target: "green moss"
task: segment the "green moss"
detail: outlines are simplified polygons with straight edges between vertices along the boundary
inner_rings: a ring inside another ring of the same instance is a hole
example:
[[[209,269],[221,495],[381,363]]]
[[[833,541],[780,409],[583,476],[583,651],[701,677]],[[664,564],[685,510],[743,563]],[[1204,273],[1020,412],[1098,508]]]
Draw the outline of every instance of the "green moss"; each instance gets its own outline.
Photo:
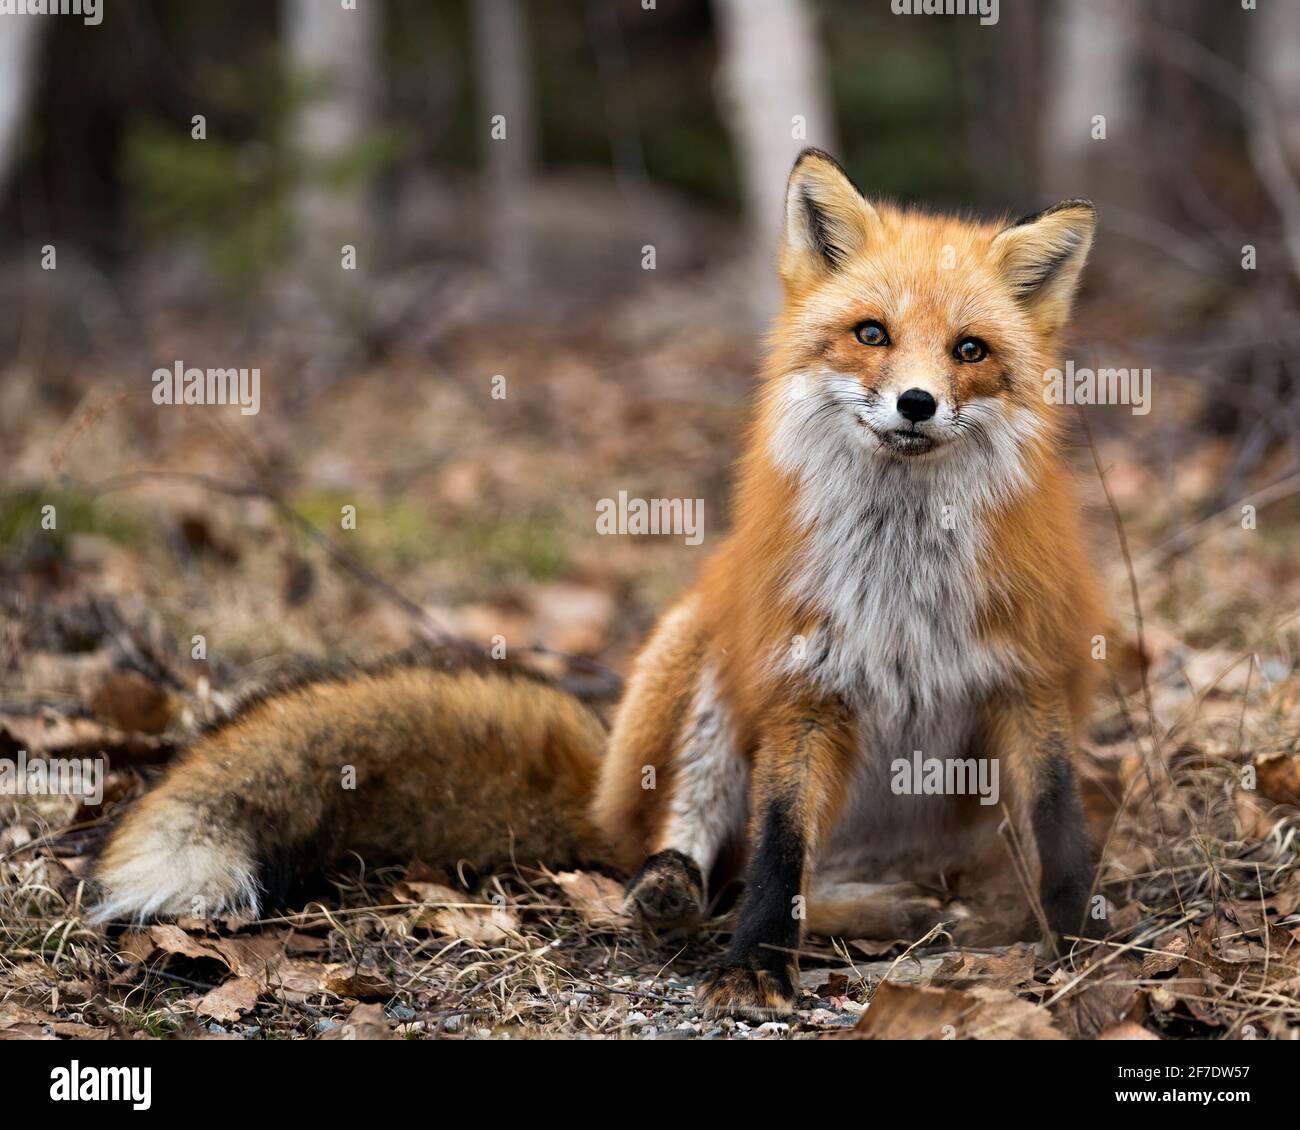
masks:
[[[297,512],[332,539],[366,559],[380,564],[395,565],[417,564],[428,558],[435,535],[428,514],[409,502],[399,499],[387,505],[343,491],[316,491],[297,496],[289,501]],[[355,529],[343,528],[344,506],[356,507]]]
[[[525,578],[537,581],[553,580],[565,572],[569,564],[562,531],[551,521],[541,518],[525,518],[497,523],[478,521],[463,525],[441,536],[435,549],[439,558],[461,564],[469,572],[496,583]]]
[[[38,546],[42,541],[60,554],[64,553],[69,535],[78,533],[99,535],[120,543],[130,543],[142,537],[144,528],[136,513],[126,504],[77,492],[47,487],[24,487],[0,492],[0,547],[8,552],[21,554]],[[54,506],[55,529],[43,529],[42,524],[45,506]]]

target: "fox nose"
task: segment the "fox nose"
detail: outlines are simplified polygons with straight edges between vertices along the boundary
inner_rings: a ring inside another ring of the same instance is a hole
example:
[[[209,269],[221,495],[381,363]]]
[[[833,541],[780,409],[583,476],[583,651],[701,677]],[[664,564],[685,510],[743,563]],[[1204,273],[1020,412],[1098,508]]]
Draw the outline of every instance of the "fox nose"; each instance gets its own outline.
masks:
[[[918,388],[913,388],[903,392],[899,397],[897,403],[897,411],[908,420],[914,423],[925,421],[934,416],[937,406],[935,399],[929,392]]]

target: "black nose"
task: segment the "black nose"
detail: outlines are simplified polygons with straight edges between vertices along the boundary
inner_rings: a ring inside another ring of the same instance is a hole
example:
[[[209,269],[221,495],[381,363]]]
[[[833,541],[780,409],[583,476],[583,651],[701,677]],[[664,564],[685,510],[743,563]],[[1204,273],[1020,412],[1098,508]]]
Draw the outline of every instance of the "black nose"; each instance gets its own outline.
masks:
[[[937,407],[934,397],[928,392],[918,388],[913,388],[902,393],[899,397],[897,403],[897,411],[908,420],[915,423],[930,419],[935,414]]]

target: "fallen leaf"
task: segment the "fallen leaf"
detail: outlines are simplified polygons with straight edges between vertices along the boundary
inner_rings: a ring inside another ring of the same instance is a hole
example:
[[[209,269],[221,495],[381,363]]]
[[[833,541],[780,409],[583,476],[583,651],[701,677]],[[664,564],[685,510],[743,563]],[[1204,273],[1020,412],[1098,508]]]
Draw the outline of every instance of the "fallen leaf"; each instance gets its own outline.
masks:
[[[583,871],[560,872],[554,876],[556,884],[560,887],[569,903],[578,910],[587,926],[594,930],[618,930],[631,924],[631,917],[623,911],[624,895],[623,885],[615,880],[601,874]]]
[[[118,952],[129,961],[137,963],[144,963],[156,951],[157,947],[150,933],[146,931],[129,931],[121,937],[118,943]]]
[[[341,965],[326,965],[320,976],[320,988],[337,995],[362,999],[385,999],[393,995],[394,987],[391,981],[372,968]]]
[[[26,1008],[12,1001],[0,1002],[0,1031],[14,1027],[34,1025],[51,1025],[56,1022],[56,1018],[44,1012],[40,1012]]]
[[[1146,953],[1140,968],[1140,977],[1144,979],[1176,969],[1189,949],[1186,936],[1179,935],[1172,938],[1161,947],[1159,952]]]
[[[191,936],[177,926],[169,924],[161,924],[150,927],[149,933],[156,947],[165,953],[179,955],[195,959],[205,959],[216,960],[229,968],[229,961],[216,945]]]
[[[174,702],[167,692],[142,674],[131,670],[113,670],[105,673],[90,699],[90,708],[95,717],[116,727],[121,731],[160,734],[166,730],[174,711]]]
[[[1121,970],[1114,970],[1121,976],[1114,979],[1085,981],[1057,1006],[1057,1017],[1066,1033],[1073,1039],[1092,1039],[1102,1031],[1126,1021],[1137,1021],[1145,1014],[1145,1003],[1139,988],[1131,983],[1132,973]]]
[[[405,879],[393,885],[389,893],[395,903],[426,907],[413,922],[413,927],[428,929],[437,934],[480,944],[498,943],[518,929],[520,919],[513,909],[505,905],[481,902],[466,894],[434,881]]]
[[[932,987],[970,988],[979,985],[1003,989],[1015,989],[1033,980],[1035,965],[1034,947],[1028,943],[1009,947],[1001,953],[975,953],[959,952],[945,956],[944,962],[932,977],[930,983]]]
[[[967,990],[898,985],[885,981],[877,989],[866,1011],[845,1038],[890,1040],[995,1039],[1062,1039],[1046,1009],[1018,998],[1010,992],[983,987]]]
[[[27,751],[30,756],[75,758],[105,755],[117,766],[121,763],[152,764],[167,760],[175,750],[173,744],[155,735],[121,731],[90,718],[68,718],[48,708],[32,715],[5,715],[0,718],[0,729],[8,733],[5,742]]]
[[[1096,1040],[1161,1040],[1159,1036],[1140,1024],[1132,1021],[1123,1021],[1104,1030],[1097,1035]]]
[[[1263,841],[1267,839],[1276,820],[1269,815],[1266,805],[1256,794],[1245,790],[1238,790],[1235,795],[1235,810],[1243,839]]]
[[[351,1011],[348,1017],[339,1027],[331,1029],[320,1038],[326,1040],[386,1040],[396,1038],[382,1006],[377,1004],[358,1004]]]
[[[254,979],[261,987],[265,987],[276,966],[284,959],[284,949],[288,934],[288,930],[275,934],[263,934],[221,938],[214,943],[233,973],[240,976]]]
[[[33,1023],[22,1023],[0,1029],[0,1041],[9,1040],[40,1040],[45,1041],[58,1039],[53,1030],[53,1026]]]
[[[315,962],[296,959],[286,959],[267,970],[265,991],[294,1003],[300,1003],[321,992],[321,965]]]
[[[428,928],[439,935],[456,938],[476,944],[489,945],[505,940],[519,929],[519,917],[511,907],[486,904],[480,908],[446,908],[428,912],[419,919],[418,925]]]
[[[254,1008],[259,994],[257,983],[248,977],[233,977],[208,992],[196,1005],[196,1012],[219,1022],[236,1022],[242,1014]]]
[[[1275,803],[1300,807],[1300,758],[1281,753],[1256,756],[1254,760],[1257,777],[1257,792]]]

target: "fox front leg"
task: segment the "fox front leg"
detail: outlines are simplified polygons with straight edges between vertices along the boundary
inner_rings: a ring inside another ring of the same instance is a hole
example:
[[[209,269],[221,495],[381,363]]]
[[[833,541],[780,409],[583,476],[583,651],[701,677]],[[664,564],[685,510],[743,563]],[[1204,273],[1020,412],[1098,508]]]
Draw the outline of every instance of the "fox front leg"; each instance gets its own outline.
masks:
[[[763,1020],[785,1015],[793,1010],[795,961],[802,933],[807,880],[822,832],[829,827],[842,796],[853,756],[852,732],[841,707],[790,708],[766,728],[753,765],[751,841],[745,893],[731,947],[724,965],[702,983],[697,996],[707,1015],[742,1015]]]
[[[1070,731],[1064,706],[1049,696],[1005,702],[992,711],[989,752],[1006,755],[1011,762],[1016,822],[1022,849],[1030,843],[1036,848],[1040,867],[1039,898],[1050,930],[1055,936],[1095,934],[1096,923],[1087,911],[1095,873],[1094,855],[1086,829],[1070,741]]]

